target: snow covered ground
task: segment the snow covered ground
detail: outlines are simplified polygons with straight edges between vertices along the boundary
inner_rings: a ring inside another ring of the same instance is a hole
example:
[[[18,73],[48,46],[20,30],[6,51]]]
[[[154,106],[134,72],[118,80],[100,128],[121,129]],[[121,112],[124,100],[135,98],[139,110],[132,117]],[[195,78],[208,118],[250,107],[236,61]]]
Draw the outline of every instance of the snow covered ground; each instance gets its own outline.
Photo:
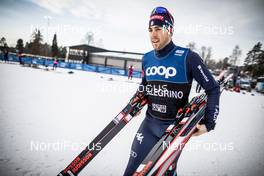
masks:
[[[48,71],[11,64],[0,63],[0,176],[7,176],[36,175],[41,176],[56,175],[100,132],[125,105],[136,90],[140,80],[127,81],[127,77],[122,77],[74,70],[74,74],[68,74],[69,70],[61,69],[54,71]],[[253,97],[249,94],[240,94],[232,92],[224,92],[221,97],[220,112],[217,125],[214,131],[199,137],[192,138],[184,150],[178,164],[178,175],[183,176],[244,176],[263,175],[264,167],[264,132],[263,128],[264,122],[264,96],[257,94]],[[145,108],[140,116],[132,120],[79,175],[100,176],[117,176],[122,175],[128,160],[132,141],[135,133],[144,116]]]

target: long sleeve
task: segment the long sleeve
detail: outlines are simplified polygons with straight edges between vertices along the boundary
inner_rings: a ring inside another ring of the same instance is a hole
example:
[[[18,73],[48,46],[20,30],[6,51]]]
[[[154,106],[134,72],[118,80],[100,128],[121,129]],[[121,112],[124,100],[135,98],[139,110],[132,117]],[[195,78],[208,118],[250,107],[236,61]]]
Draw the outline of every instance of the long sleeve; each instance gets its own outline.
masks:
[[[197,53],[190,51],[188,54],[186,62],[187,67],[188,71],[187,75],[188,75],[190,81],[193,78],[201,85],[207,95],[207,105],[205,113],[205,118],[200,122],[205,124],[208,131],[213,130],[215,127],[216,121],[219,111],[219,103],[220,89],[218,84],[215,80],[212,75],[206,67],[203,62],[201,58]]]

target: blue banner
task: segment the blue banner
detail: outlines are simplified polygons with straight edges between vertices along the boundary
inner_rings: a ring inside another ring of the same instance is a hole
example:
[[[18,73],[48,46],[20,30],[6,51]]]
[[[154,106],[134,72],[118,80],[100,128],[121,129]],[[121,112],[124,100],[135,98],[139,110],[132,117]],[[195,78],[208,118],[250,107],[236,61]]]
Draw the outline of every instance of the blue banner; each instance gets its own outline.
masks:
[[[132,73],[133,77],[140,78],[141,78],[142,74],[142,72],[137,71],[133,71],[133,75]]]
[[[95,65],[91,65],[85,64],[75,63],[65,62],[59,61],[58,66],[58,67],[62,68],[66,68],[80,70],[86,71],[103,73],[108,74],[118,75],[123,76],[127,76],[127,72],[124,69],[112,67],[107,67]],[[36,57],[25,56],[21,57],[22,64],[35,65],[41,65],[51,67],[53,67],[53,60],[39,57],[38,58]],[[19,62],[19,59],[17,55],[13,54],[9,54],[8,61],[17,62]],[[141,78],[141,72],[139,71],[134,71],[133,73],[133,77]],[[0,60],[4,60],[4,57],[2,52],[0,55]]]
[[[86,71],[97,72],[97,67],[92,65],[83,64],[83,70]]]
[[[9,55],[8,57],[8,61],[15,62],[19,62],[18,56],[17,58],[15,55]]]
[[[117,75],[121,75],[125,76],[125,70],[116,68],[112,68],[112,74]]]
[[[69,63],[65,62],[59,62],[58,67],[63,68],[69,68]]]

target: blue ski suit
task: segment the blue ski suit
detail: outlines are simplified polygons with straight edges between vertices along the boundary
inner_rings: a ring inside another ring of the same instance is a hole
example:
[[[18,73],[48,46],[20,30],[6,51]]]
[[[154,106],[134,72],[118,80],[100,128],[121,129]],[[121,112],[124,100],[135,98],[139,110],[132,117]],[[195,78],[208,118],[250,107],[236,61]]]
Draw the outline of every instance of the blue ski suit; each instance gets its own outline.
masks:
[[[188,99],[193,79],[195,79],[202,87],[205,91],[208,97],[205,115],[201,123],[205,125],[208,131],[213,130],[215,126],[215,122],[219,111],[219,97],[220,95],[219,86],[211,74],[203,63],[203,62],[199,55],[187,48],[176,46],[172,41],[162,49],[158,51],[153,50],[145,54],[142,61],[142,69],[144,74],[141,85],[138,90],[144,89],[147,94],[148,100],[148,107],[145,118],[139,128],[135,136],[132,146],[129,161],[124,176],[131,176],[133,174],[152,148],[159,140],[166,129],[170,124],[174,123],[177,111],[188,103]]]

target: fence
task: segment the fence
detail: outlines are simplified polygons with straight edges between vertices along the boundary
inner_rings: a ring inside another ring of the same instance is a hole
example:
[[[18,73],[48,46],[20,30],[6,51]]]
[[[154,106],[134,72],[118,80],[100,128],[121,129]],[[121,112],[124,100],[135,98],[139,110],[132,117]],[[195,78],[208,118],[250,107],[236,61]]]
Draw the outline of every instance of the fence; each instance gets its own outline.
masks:
[[[128,71],[120,68],[112,67],[106,67],[98,65],[92,65],[76,63],[59,61],[58,63],[58,67],[68,69],[80,70],[85,71],[102,73],[116,75],[124,76],[128,76]],[[19,58],[14,54],[9,54],[7,60],[8,62],[20,62],[24,64],[26,65],[38,67],[38,66],[53,67],[53,60],[51,60],[39,57],[33,57],[25,56],[21,57],[21,60],[19,61]],[[139,71],[133,71],[133,77],[141,78],[142,73]],[[3,54],[0,54],[0,60],[4,61],[5,60]]]

